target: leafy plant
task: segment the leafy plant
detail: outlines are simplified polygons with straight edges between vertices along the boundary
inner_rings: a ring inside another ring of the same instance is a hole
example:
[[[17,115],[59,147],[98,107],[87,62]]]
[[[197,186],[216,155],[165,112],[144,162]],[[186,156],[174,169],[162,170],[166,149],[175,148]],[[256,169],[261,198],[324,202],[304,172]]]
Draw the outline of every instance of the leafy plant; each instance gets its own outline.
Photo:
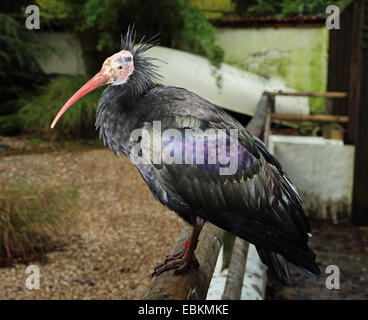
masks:
[[[38,81],[42,81],[42,77],[38,77],[42,73],[34,57],[37,55],[46,54],[52,49],[37,44],[35,35],[32,31],[28,30],[12,15],[0,13],[0,94],[2,98],[0,109],[0,114],[8,114],[17,110],[17,104],[13,102],[20,97]]]
[[[325,8],[329,5],[333,4],[338,5],[342,1],[320,0],[281,0],[283,1],[275,0],[232,0],[236,7],[238,13],[242,15],[251,16],[270,16],[283,17],[303,15],[321,15],[325,14]]]
[[[280,16],[285,16],[285,17],[289,16],[302,15],[325,15],[325,10],[327,6],[332,4],[339,5],[340,1],[322,0],[283,0],[281,4],[281,8],[282,8]]]
[[[100,95],[103,88],[98,89],[88,94],[73,105],[63,116],[58,123],[56,127],[52,130],[49,128],[60,107],[89,79],[85,76],[61,76],[50,81],[48,85],[39,89],[39,94],[34,97],[21,100],[23,105],[19,113],[23,124],[24,129],[29,131],[38,128],[42,128],[46,136],[55,134],[59,137],[63,136],[76,137],[92,137],[96,136],[94,125],[95,113]]]
[[[22,125],[20,117],[16,114],[11,114],[4,116],[0,116],[0,134],[7,135],[12,135],[16,134],[20,132],[22,128]]]
[[[323,132],[323,125],[319,123],[307,121],[303,121],[305,122],[301,122],[298,128],[298,130],[301,135],[310,136],[321,136]]]
[[[60,243],[61,237],[70,226],[73,221],[74,211],[76,204],[77,191],[73,189],[58,190],[46,188],[42,189],[37,185],[26,185],[4,184],[0,186],[0,260],[5,261],[10,261],[16,258],[25,258],[34,253],[44,252],[53,248],[56,243]]]
[[[70,0],[58,0],[66,5],[68,12],[68,22],[79,35],[81,40],[88,72],[93,75],[100,67],[100,63],[108,56],[120,49],[120,34],[126,32],[128,25],[134,23],[138,33],[137,40],[144,36],[150,37],[159,32],[161,44],[165,46],[187,51],[207,57],[216,67],[223,61],[223,50],[216,44],[215,29],[200,9],[191,5],[189,1],[183,0],[158,0],[154,1],[140,0],[109,0],[105,1],[93,0],[76,1]],[[57,0],[53,0],[54,5],[48,8],[47,14],[51,18],[54,7],[55,17],[60,14],[60,6],[56,5]],[[43,0],[37,0],[41,4],[46,5]]]

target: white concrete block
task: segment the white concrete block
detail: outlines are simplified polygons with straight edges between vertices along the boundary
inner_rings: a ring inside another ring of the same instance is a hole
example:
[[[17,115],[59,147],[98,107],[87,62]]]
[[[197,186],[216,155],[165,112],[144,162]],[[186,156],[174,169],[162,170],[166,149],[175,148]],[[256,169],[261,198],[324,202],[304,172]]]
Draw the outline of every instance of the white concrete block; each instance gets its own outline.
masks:
[[[266,266],[261,261],[255,247],[250,243],[247,256],[242,292],[241,295],[241,300],[263,300],[265,297],[267,278]],[[221,300],[224,290],[228,273],[228,269],[221,271],[221,269],[223,258],[223,246],[220,251],[213,276],[209,288],[206,300]]]
[[[207,294],[206,300],[222,300],[222,296],[225,287],[228,271],[227,267],[225,270],[221,271],[223,258],[223,246],[220,250],[219,254],[215,268],[215,270],[213,274]]]
[[[304,201],[304,205],[307,215],[325,219],[332,219],[335,223],[339,220],[347,218],[351,210],[353,177],[354,157],[354,146],[350,145],[344,145],[342,141],[326,139],[319,137],[303,137],[270,135],[269,140],[269,149],[276,157],[280,162],[291,180],[295,185],[300,193]]]

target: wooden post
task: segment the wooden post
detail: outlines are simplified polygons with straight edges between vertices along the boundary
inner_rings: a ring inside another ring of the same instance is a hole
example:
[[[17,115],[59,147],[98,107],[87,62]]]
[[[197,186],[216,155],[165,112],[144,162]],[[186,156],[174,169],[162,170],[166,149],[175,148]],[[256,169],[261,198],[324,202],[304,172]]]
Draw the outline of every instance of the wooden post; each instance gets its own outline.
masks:
[[[224,236],[223,249],[223,255],[221,271],[222,271],[227,268],[229,268],[230,263],[232,254],[233,248],[235,241],[236,236],[235,235],[231,233],[226,231]]]
[[[359,118],[359,111],[360,97],[361,89],[361,47],[363,11],[362,10],[362,0],[356,0],[351,4],[353,7],[353,15],[351,23],[352,24],[351,39],[351,52],[350,61],[345,61],[349,66],[349,88],[348,111],[348,115],[350,119],[347,130],[347,140],[352,143],[357,144],[357,135],[358,127],[356,122]]]
[[[206,222],[200,235],[196,251],[195,252],[200,265],[199,270],[193,270],[181,275],[175,275],[173,270],[168,271],[163,273],[154,279],[152,284],[144,298],[147,300],[186,300],[197,299],[202,300],[206,298],[208,289],[215,267],[220,249],[223,243],[224,231],[208,222]],[[261,98],[257,106],[256,112],[252,120],[248,123],[247,128],[253,135],[260,136],[264,128],[267,102],[267,94],[263,93]],[[186,226],[177,240],[171,252],[175,253],[182,250],[184,241],[190,238],[192,227]]]
[[[268,94],[267,96],[266,113],[265,121],[264,134],[263,140],[264,140],[265,145],[268,145],[268,138],[271,133],[272,118],[272,114],[275,110],[275,95]]]
[[[329,98],[343,98],[347,97],[347,93],[343,92],[290,92],[278,91],[274,91],[272,92],[268,92],[269,97],[270,96],[276,96],[280,95],[285,96],[291,96],[306,97],[310,97]]]
[[[273,113],[272,115],[272,119],[274,120],[287,121],[311,121],[320,122],[341,123],[348,123],[349,119],[347,116],[330,115],[324,114],[301,115],[287,114],[277,114]]]
[[[236,237],[234,245],[230,262],[229,269],[224,291],[222,297],[223,300],[240,300],[243,284],[245,270],[246,264],[246,260],[248,251],[249,243],[240,238]]]
[[[349,131],[355,143],[355,154],[354,177],[353,191],[352,214],[352,220],[354,224],[361,225],[368,225],[368,91],[368,18],[368,5],[367,1],[358,0],[354,2],[354,25],[353,29],[355,32],[351,35],[354,37],[351,67],[351,83],[350,81],[351,96],[349,100],[349,115],[355,120],[350,124]]]

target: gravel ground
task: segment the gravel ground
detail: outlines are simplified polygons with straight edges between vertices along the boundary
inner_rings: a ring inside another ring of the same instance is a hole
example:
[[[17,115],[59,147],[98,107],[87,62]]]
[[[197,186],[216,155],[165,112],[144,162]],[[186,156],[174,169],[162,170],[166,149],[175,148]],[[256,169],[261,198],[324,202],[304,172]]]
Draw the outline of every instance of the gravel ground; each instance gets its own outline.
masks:
[[[74,143],[59,146],[55,143],[35,145],[27,140],[4,138],[0,142],[0,183],[6,181],[37,184],[45,186],[76,187],[79,191],[79,201],[80,209],[77,222],[65,236],[67,243],[63,250],[49,253],[40,261],[31,262],[40,268],[40,289],[32,291],[25,288],[26,276],[26,264],[16,264],[10,268],[0,268],[0,299],[141,299],[152,281],[151,274],[156,263],[161,260],[170,250],[184,224],[177,216],[155,200],[133,165],[124,157],[118,158],[105,149],[96,149],[96,144]],[[312,221],[313,233],[310,244],[317,254],[317,260],[320,264],[321,274],[318,280],[313,280],[292,268],[295,288],[285,287],[270,276],[267,286],[267,299],[368,299],[368,227],[357,227],[346,224],[335,225],[326,222]],[[340,267],[341,285],[340,290],[328,290],[325,285],[326,277],[325,268],[331,264]],[[22,155],[25,151],[38,153]]]
[[[141,299],[152,281],[151,274],[156,263],[167,255],[184,225],[183,220],[156,201],[132,164],[124,157],[117,158],[110,152],[104,149],[83,151],[56,151],[51,153],[8,156],[0,158],[0,180],[25,183],[34,183],[46,186],[72,186],[78,189],[80,209],[77,222],[65,237],[68,243],[62,250],[46,254],[42,262],[31,262],[40,267],[40,289],[31,291],[25,288],[26,274],[26,264],[17,264],[9,268],[0,268],[0,299]]]

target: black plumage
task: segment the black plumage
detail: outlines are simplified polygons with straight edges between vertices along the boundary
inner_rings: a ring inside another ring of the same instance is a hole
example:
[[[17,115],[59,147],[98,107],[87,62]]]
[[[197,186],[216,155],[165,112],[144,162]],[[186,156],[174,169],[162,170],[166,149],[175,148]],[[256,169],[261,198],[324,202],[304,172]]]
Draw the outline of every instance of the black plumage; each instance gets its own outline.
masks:
[[[234,175],[219,175],[219,164],[155,164],[150,161],[136,165],[142,177],[156,198],[163,204],[178,214],[186,221],[195,226],[195,230],[200,231],[200,221],[208,221],[254,244],[262,261],[286,284],[291,284],[287,262],[291,262],[304,271],[311,275],[320,273],[315,260],[315,255],[308,245],[308,234],[312,230],[304,214],[301,198],[285,174],[280,164],[267,150],[265,146],[260,140],[253,136],[237,121],[220,108],[186,89],[155,84],[158,74],[153,59],[145,57],[143,53],[155,44],[151,42],[140,43],[134,48],[135,32],[130,28],[126,36],[122,37],[122,49],[132,53],[134,62],[134,71],[124,84],[108,86],[103,93],[99,102],[96,120],[96,126],[104,143],[117,154],[122,153],[130,158],[135,144],[130,138],[133,130],[144,129],[152,133],[153,121],[160,121],[162,130],[173,128],[183,133],[188,129],[237,129],[239,142],[238,169]]]

